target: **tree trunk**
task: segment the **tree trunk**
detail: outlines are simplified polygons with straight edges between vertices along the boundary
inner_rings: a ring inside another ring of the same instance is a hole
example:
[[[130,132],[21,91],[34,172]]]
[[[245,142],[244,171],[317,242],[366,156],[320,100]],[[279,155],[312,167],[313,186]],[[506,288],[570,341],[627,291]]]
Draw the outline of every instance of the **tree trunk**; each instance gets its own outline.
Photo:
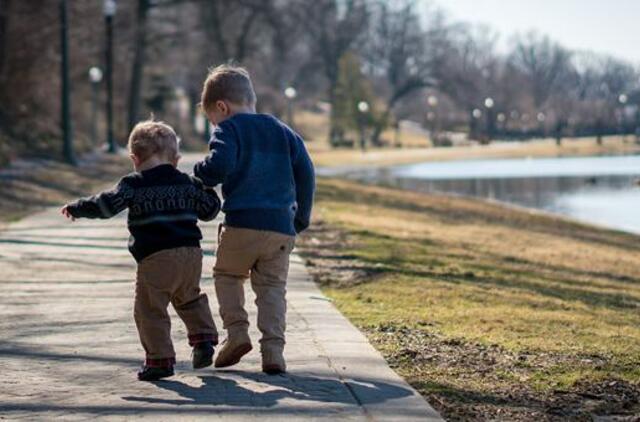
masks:
[[[2,79],[4,64],[6,59],[7,45],[7,36],[8,18],[9,0],[0,0],[0,79]]]
[[[374,131],[371,138],[372,145],[379,146],[381,143],[380,138],[387,122],[390,116],[391,112],[389,108],[387,108],[381,117],[375,121]]]
[[[146,35],[147,29],[148,14],[151,7],[150,0],[138,0],[137,20],[135,36],[134,55],[130,85],[128,108],[128,128],[130,132],[137,122],[140,116],[140,103],[145,61],[145,56],[147,41]]]

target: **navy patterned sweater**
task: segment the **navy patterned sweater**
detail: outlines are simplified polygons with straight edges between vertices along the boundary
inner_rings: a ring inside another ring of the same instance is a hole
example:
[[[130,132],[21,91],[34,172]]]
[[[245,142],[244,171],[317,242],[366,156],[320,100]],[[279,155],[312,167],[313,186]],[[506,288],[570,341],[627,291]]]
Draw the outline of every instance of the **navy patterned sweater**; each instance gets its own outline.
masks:
[[[202,236],[197,224],[197,220],[209,221],[215,218],[220,210],[220,201],[214,190],[204,187],[200,181],[178,170],[170,164],[165,164],[137,173],[132,173],[122,178],[115,188],[89,198],[81,199],[69,205],[68,210],[74,218],[109,218],[128,208],[128,227],[130,232],[129,249],[137,262],[158,251],[180,247],[199,247]]]

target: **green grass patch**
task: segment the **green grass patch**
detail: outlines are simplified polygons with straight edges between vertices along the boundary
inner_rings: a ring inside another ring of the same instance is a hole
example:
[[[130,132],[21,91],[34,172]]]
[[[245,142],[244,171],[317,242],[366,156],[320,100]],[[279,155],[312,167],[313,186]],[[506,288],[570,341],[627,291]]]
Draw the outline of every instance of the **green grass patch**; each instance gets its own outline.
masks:
[[[535,403],[533,411],[548,412],[545,407],[557,391],[595,388],[598,383],[623,382],[640,391],[640,282],[636,273],[640,265],[639,237],[602,230],[556,218],[514,210],[474,200],[423,195],[332,180],[320,180],[317,211],[322,223],[303,239],[303,252],[327,295],[333,299],[340,310],[362,329],[398,372],[429,397],[442,404],[441,410],[449,415],[452,402],[464,407],[486,406],[487,414],[507,406],[509,391],[516,392],[511,402]],[[592,411],[579,405],[577,411]],[[517,419],[520,411],[511,415]]]

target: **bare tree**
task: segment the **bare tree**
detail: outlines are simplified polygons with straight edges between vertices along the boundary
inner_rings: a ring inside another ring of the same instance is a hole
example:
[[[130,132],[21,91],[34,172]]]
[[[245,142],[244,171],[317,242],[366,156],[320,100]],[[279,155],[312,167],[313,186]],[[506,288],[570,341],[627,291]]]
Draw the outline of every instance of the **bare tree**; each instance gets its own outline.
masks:
[[[495,96],[495,87],[500,86],[496,81],[501,63],[496,51],[497,35],[488,28],[483,26],[470,26],[458,25],[451,33],[451,46],[448,53],[438,67],[437,72],[440,90],[446,94],[461,108],[465,111],[471,124],[472,135],[479,133],[478,119],[473,116],[474,109],[483,107],[484,100],[488,95]]]
[[[365,31],[369,16],[369,9],[367,0],[347,0],[343,1],[331,0],[319,0],[312,2],[299,2],[296,12],[305,25],[310,38],[311,56],[310,60],[321,65],[328,83],[328,94],[330,105],[335,106],[336,89],[339,73],[339,63],[343,56],[358,42]],[[332,111],[330,138],[332,140],[341,135],[334,124]]]
[[[558,44],[553,42],[546,36],[541,36],[533,31],[526,35],[516,38],[514,47],[509,60],[529,78],[532,99],[536,108],[540,109],[565,77],[570,69],[571,53]]]
[[[383,123],[389,119],[397,103],[412,93],[436,85],[435,67],[443,60],[447,47],[447,28],[441,14],[435,13],[430,17],[427,28],[423,28],[423,18],[417,10],[418,2],[414,0],[403,0],[395,2],[379,2],[373,17],[364,51],[367,67],[372,77],[384,80],[387,86],[383,119],[379,119],[372,136],[372,142],[377,145],[383,128]]]

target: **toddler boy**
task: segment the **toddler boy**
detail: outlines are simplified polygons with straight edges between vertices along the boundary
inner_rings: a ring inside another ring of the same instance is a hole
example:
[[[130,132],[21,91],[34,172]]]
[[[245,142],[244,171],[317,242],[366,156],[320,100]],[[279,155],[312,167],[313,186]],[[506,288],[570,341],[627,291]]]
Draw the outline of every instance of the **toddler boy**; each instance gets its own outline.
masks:
[[[121,179],[114,189],[67,205],[61,211],[67,218],[111,218],[128,207],[128,226],[130,233],[129,249],[138,264],[134,308],[134,317],[142,345],[146,353],[145,363],[138,375],[139,380],[150,381],[174,375],[175,353],[170,335],[170,319],[166,308],[170,302],[187,327],[189,343],[193,348],[193,368],[202,368],[211,365],[218,334],[209,308],[207,296],[199,290],[202,266],[201,233],[197,225],[198,218],[205,221],[214,220],[220,209],[220,201],[215,192],[204,188],[201,182],[179,171],[176,167],[180,157],[177,135],[171,127],[161,122],[145,121],[136,125],[129,137],[129,148],[135,171]]]

